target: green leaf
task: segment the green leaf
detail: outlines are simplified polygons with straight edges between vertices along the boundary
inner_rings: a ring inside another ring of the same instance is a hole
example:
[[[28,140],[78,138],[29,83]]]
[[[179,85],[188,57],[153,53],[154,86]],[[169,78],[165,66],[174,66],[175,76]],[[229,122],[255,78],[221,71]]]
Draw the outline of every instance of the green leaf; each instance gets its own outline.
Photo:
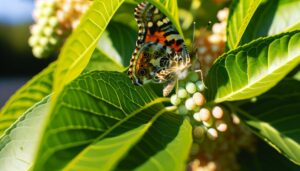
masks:
[[[186,169],[186,164],[192,142],[192,129],[189,121],[180,119],[172,114],[165,114],[159,118],[145,135],[139,143],[133,147],[133,148],[122,162],[118,166],[116,170],[136,170],[145,171],[147,170],[152,171],[152,170],[181,171]]]
[[[121,58],[123,66],[128,66],[133,52],[135,48],[135,44],[137,37],[137,32],[130,27],[124,24],[117,22],[111,22],[108,27],[109,37],[110,37],[114,47],[115,47],[122,59]]]
[[[86,170],[92,170],[96,168],[99,170],[111,170],[117,163],[128,151],[145,133],[157,118],[159,116],[165,112],[163,109],[156,114],[154,111],[150,112],[143,111],[143,113],[137,117],[132,118],[111,130],[112,131],[107,132],[108,135],[103,134],[100,139],[97,143],[92,144],[86,148],[71,161],[63,170],[79,170],[84,168]],[[148,122],[147,122],[152,116],[155,116]]]
[[[79,77],[70,84],[65,87],[58,99],[52,114],[49,119],[44,130],[43,137],[41,141],[39,152],[36,159],[34,170],[43,170],[46,168],[50,170],[58,170],[64,167],[77,155],[84,149],[94,142],[100,137],[108,134],[116,127],[120,126],[134,116],[142,115],[142,119],[148,116],[152,117],[155,112],[163,108],[162,102],[170,100],[166,98],[158,98],[152,90],[146,86],[143,87],[133,86],[127,75],[115,72],[100,72],[98,71],[84,74]],[[135,122],[131,124],[143,124],[143,122]]]
[[[124,67],[122,66],[112,58],[111,58],[100,49],[96,48],[93,53],[91,58],[86,68],[84,69],[83,73],[97,70],[98,71],[123,71],[124,69]]]
[[[258,8],[251,20],[242,38],[241,45],[247,43],[259,37],[262,37],[281,33],[282,32],[292,31],[296,30],[300,30],[300,14],[299,10],[300,6],[300,0],[269,0]]]
[[[45,117],[50,105],[49,100],[49,95],[42,100],[33,106],[20,117],[10,128],[6,130],[2,137],[0,139],[0,170],[6,171],[23,170],[29,170],[33,163],[34,159],[34,155],[36,152],[39,141],[38,141],[41,134],[43,123],[45,121]]]
[[[213,100],[217,102],[240,100],[249,98],[260,95],[268,90],[278,83],[283,77],[299,64],[300,60],[300,48],[299,50],[300,42],[300,31],[294,31],[296,32],[286,33],[271,37],[259,39],[251,43],[229,52],[219,58],[212,67],[208,74],[206,82],[208,89],[206,92],[207,97],[209,101]]]
[[[233,110],[237,111],[244,120],[247,125],[260,137],[272,146],[282,154],[295,163],[300,165],[300,131],[299,127],[300,117],[299,107],[300,103],[300,91],[299,93],[300,82],[292,79],[286,79],[268,92],[261,96],[257,97],[257,101],[250,103],[246,103],[242,105],[238,108],[233,106]]]
[[[48,67],[34,77],[23,86],[6,102],[5,106],[1,109],[0,114],[0,135],[2,134],[4,130],[10,126],[13,122],[17,120],[18,117],[34,104],[36,103],[46,96],[50,94],[52,90],[53,76],[54,69],[56,68],[56,62],[55,62],[51,64]]]
[[[240,43],[241,39],[243,36],[246,29],[247,28],[252,17],[259,6],[263,1],[264,0],[234,0],[232,3],[228,20],[227,31],[227,46],[231,49],[235,49]]]
[[[299,166],[295,164],[289,160],[279,153],[273,148],[266,143],[261,140],[257,139],[256,142],[256,147],[255,152],[253,152],[247,153],[243,151],[237,156],[239,165],[240,165],[240,170],[245,171],[276,171],[274,170],[283,171],[299,171]]]
[[[57,96],[66,84],[67,84],[77,77],[84,69],[88,63],[95,48],[99,39],[106,28],[109,22],[116,11],[125,0],[94,0],[92,4],[87,11],[82,17],[78,26],[73,32],[64,45],[61,52],[59,56],[57,69],[54,76],[54,91],[56,92],[54,98],[54,104]]]

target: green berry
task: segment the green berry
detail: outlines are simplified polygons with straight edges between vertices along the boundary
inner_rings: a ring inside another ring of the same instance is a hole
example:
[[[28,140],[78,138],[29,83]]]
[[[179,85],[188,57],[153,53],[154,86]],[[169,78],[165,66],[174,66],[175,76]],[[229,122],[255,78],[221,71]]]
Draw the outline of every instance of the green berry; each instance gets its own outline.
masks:
[[[190,98],[185,101],[185,106],[187,110],[193,110],[196,106],[195,102],[194,102],[193,98]]]
[[[185,115],[189,112],[188,111],[185,106],[186,105],[181,105],[178,107],[178,111],[180,115]]]
[[[40,58],[44,57],[43,56],[44,50],[43,48],[39,46],[35,46],[33,49],[33,53],[35,57]]]
[[[173,105],[179,105],[181,102],[180,98],[175,94],[171,96],[170,100]]]
[[[205,87],[204,83],[203,82],[199,80],[199,81],[196,82],[196,85],[199,91],[204,91]]]
[[[44,9],[43,12],[43,16],[45,17],[49,17],[53,15],[55,11],[54,8],[48,7]]]
[[[186,85],[186,89],[188,93],[192,94],[196,92],[197,90],[196,85],[194,83],[190,82],[189,81]]]
[[[38,37],[33,35],[29,38],[28,42],[30,46],[36,46],[39,42],[38,38],[36,38]]]
[[[51,36],[52,35],[54,31],[52,27],[45,27],[44,30],[44,34],[47,36]]]
[[[47,46],[47,45],[49,42],[47,38],[45,37],[41,37],[39,40],[41,46]]]
[[[205,132],[205,128],[204,128],[201,126],[196,126],[193,130],[193,134],[195,138],[202,138],[203,137]]]
[[[188,93],[187,92],[184,88],[180,88],[178,91],[178,97],[183,99],[188,97]]]
[[[59,23],[58,19],[57,18],[53,16],[54,17],[50,17],[48,23],[49,21],[49,25],[53,27],[56,27]]]
[[[42,27],[40,25],[36,24],[32,26],[30,30],[31,34],[34,35],[42,35],[43,31],[42,32]]]
[[[199,77],[198,78],[198,73],[194,72],[191,72],[189,75],[189,80],[193,82],[194,82],[198,81]]]

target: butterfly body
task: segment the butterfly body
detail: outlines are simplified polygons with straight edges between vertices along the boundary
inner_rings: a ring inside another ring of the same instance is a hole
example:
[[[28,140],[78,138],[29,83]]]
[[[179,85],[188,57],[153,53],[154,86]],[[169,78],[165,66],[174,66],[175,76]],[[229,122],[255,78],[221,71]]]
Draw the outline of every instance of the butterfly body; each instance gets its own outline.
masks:
[[[138,24],[139,31],[138,32],[138,38],[136,44],[136,48],[132,56],[128,73],[134,84],[141,85],[150,81],[158,83],[163,83],[174,84],[174,81],[178,79],[178,76],[190,66],[190,58],[186,47],[182,38],[169,19],[154,6],[149,3],[141,3],[135,10],[135,18]],[[171,91],[174,87],[168,86]],[[168,94],[169,92],[163,93]]]

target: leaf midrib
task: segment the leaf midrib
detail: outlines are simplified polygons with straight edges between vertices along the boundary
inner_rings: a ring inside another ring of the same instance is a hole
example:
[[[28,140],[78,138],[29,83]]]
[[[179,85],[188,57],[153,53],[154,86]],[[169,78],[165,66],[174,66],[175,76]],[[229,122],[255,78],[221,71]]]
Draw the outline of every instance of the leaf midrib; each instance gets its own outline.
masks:
[[[271,75],[275,72],[277,71],[289,63],[294,61],[296,59],[300,57],[300,56],[295,56],[297,57],[291,58],[291,59],[287,61],[289,62],[281,63],[281,65],[272,71],[273,72],[269,71],[270,66],[269,68],[268,66],[268,72],[272,74],[264,74],[264,76],[263,76],[259,79],[258,79],[255,81],[251,83],[248,83],[248,84],[239,90],[237,91],[235,91],[221,98],[218,98],[214,101],[217,103],[218,103],[222,102],[226,100],[230,100],[231,97],[242,92],[246,89],[250,88],[251,87],[262,80],[263,80]],[[248,81],[249,82],[249,78]]]

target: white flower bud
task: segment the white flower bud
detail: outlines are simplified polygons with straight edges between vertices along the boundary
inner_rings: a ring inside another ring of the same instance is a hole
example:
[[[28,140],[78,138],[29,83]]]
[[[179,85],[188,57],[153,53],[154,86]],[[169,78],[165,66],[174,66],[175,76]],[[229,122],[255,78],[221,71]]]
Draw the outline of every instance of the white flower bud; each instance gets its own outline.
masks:
[[[216,122],[216,126],[217,130],[221,132],[225,132],[226,131],[228,127],[226,123],[225,122],[221,120],[217,120]]]
[[[218,131],[217,133],[216,129],[212,128],[210,128],[207,130],[207,134],[210,139],[215,140],[218,136]]]
[[[213,107],[212,111],[212,115],[217,119],[221,119],[223,117],[224,113],[223,109],[219,106],[214,106],[216,107]]]

